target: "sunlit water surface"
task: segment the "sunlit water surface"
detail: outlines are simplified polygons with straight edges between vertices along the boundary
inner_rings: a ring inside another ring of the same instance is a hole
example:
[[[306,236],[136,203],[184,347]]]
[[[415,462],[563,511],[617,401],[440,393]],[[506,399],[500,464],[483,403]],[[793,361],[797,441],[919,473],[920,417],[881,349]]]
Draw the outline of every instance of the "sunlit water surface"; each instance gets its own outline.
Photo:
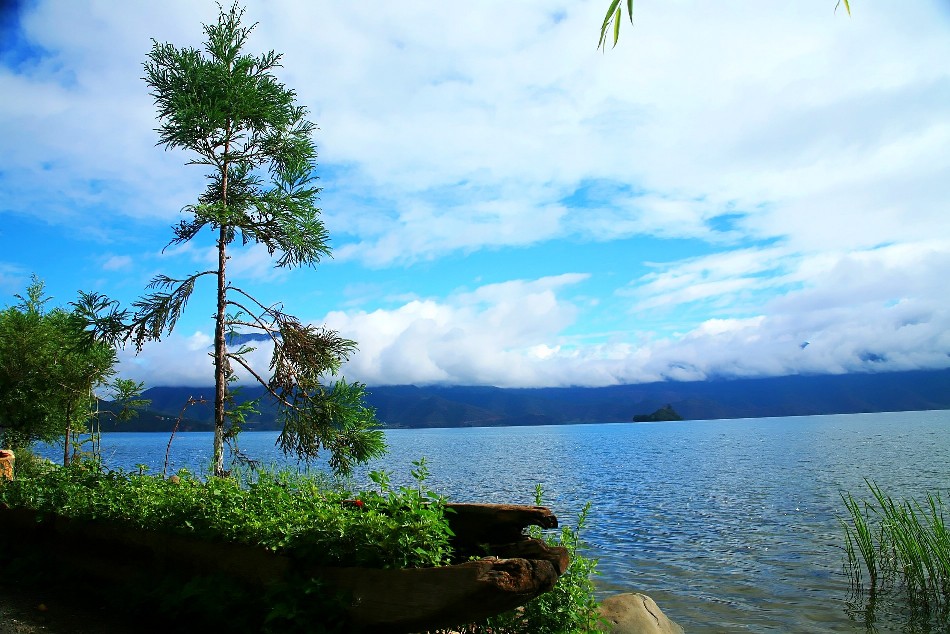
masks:
[[[356,484],[364,484],[369,469],[387,469],[397,484],[409,483],[411,462],[425,455],[431,465],[430,487],[456,501],[533,503],[535,484],[543,485],[546,504],[569,526],[585,503],[592,502],[588,527],[582,534],[591,555],[599,559],[598,589],[602,595],[636,589],[652,596],[667,615],[690,632],[869,632],[862,615],[849,609],[849,585],[843,569],[842,532],[837,519],[844,511],[839,493],[846,490],[866,498],[865,477],[877,482],[892,496],[903,497],[950,490],[950,411],[658,423],[386,431],[390,454],[356,473]],[[109,434],[101,440],[106,465],[131,469],[145,463],[153,473],[162,471],[169,434]],[[211,434],[183,432],[171,444],[169,472],[182,467],[201,472],[210,464]],[[276,433],[243,433],[240,450],[267,463],[283,461],[274,445]],[[874,632],[910,631],[903,613],[878,614]]]

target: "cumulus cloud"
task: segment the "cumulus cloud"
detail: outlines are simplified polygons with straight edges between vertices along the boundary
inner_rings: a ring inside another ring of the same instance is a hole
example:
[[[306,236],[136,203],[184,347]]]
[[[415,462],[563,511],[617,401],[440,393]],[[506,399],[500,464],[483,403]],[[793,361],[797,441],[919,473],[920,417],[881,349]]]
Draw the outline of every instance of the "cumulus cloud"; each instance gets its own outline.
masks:
[[[213,385],[213,359],[209,356],[213,341],[211,335],[198,331],[188,336],[173,334],[160,343],[146,344],[141,353],[136,354],[134,349],[123,349],[119,355],[119,372],[125,378],[145,382],[147,387],[160,386],[202,386]]]
[[[713,377],[761,376],[806,373],[835,373],[946,367],[950,346],[950,317],[941,302],[942,279],[950,274],[950,250],[943,241],[914,247],[889,247],[843,256],[796,260],[789,278],[811,281],[794,286],[780,297],[761,305],[763,313],[740,317],[709,318],[679,332],[641,333],[636,338],[615,336],[596,343],[571,333],[586,310],[572,293],[589,278],[581,273],[493,284],[457,292],[443,299],[414,299],[391,309],[332,311],[317,322],[359,342],[360,350],[343,369],[348,377],[371,384],[468,384],[527,387],[580,385],[591,386],[670,380],[701,380]],[[210,338],[199,333],[183,345],[182,341],[159,344],[127,368],[136,378],[165,385],[175,375],[179,384],[210,384]],[[257,368],[266,368],[270,349],[265,346],[253,354]],[[820,269],[815,277],[796,278],[796,270]],[[680,298],[685,302],[710,300],[705,296]],[[723,285],[719,292],[728,296],[735,290]],[[735,272],[740,276],[747,270],[737,265]]]
[[[132,266],[133,260],[131,256],[125,255],[113,255],[108,257],[102,262],[102,270],[112,271],[128,269]]]
[[[512,385],[536,384],[550,379],[537,362],[551,355],[537,354],[577,318],[577,306],[559,296],[558,291],[582,281],[586,275],[567,274],[554,277],[486,285],[469,292],[459,292],[444,300],[414,300],[392,310],[332,312],[326,316],[326,325],[359,342],[361,350],[346,368],[361,380],[373,384],[398,383],[458,383]]]

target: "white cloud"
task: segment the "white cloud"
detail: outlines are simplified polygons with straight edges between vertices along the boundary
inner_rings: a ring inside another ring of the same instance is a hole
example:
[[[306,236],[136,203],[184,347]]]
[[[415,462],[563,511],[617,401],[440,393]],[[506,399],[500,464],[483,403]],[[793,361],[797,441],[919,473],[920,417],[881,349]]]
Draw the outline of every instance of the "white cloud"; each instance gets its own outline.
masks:
[[[326,325],[359,342],[360,351],[348,365],[347,372],[367,383],[464,383],[509,385],[538,384],[543,370],[531,362],[541,357],[536,352],[575,320],[577,309],[572,303],[559,297],[558,291],[584,280],[585,275],[571,274],[529,281],[521,280],[483,286],[471,291],[454,294],[445,301],[418,300],[407,303],[393,310],[347,312],[335,311],[326,316]]]
[[[556,272],[603,269],[603,262],[557,262],[538,276],[441,296],[406,285],[396,307],[363,310],[306,308],[362,344],[348,371],[367,382],[465,382],[507,385],[594,384],[731,374],[837,371],[946,365],[948,320],[943,284],[949,274],[950,174],[950,19],[937,3],[862,3],[849,19],[828,0],[788,3],[643,2],[617,49],[600,53],[594,47],[605,2],[489,1],[467,6],[462,20],[456,6],[416,0],[378,5],[282,1],[248,3],[248,18],[261,21],[250,47],[285,53],[280,78],[296,90],[318,124],[325,218],[334,237],[335,257],[353,270],[418,265],[476,252],[514,252],[559,241],[571,244],[628,240],[633,259],[643,238],[670,245],[669,255],[640,276],[612,264],[620,291],[582,301],[569,294],[575,285],[612,282]],[[26,11],[24,30],[45,55],[0,72],[0,115],[0,213],[31,215],[84,232],[117,234],[130,220],[165,225],[203,188],[201,169],[182,166],[187,157],[155,148],[154,109],[140,76],[151,39],[198,45],[202,38],[199,22],[214,20],[216,6],[175,0],[163,3],[35,2]],[[206,350],[174,338],[125,363],[140,377],[194,381],[210,375]],[[169,249],[163,256],[97,258],[103,268],[146,278],[141,269],[179,259],[202,268],[215,259],[207,243]],[[234,276],[279,286],[287,281],[261,247],[234,250],[229,267]],[[364,303],[379,294],[368,277],[349,281]],[[24,268],[10,259],[0,285],[12,286]]]
[[[214,384],[214,373],[213,359],[209,354],[212,348],[212,337],[205,333],[198,331],[186,337],[176,333],[157,343],[147,343],[140,354],[136,354],[133,346],[120,351],[118,372],[125,378],[145,382],[147,387],[162,386],[189,386],[202,387]]]
[[[945,19],[934,6],[869,5],[850,18],[832,13],[826,0],[750,10],[748,2],[658,3],[637,8],[637,25],[626,30],[623,45],[605,54],[593,49],[603,3],[488,2],[467,8],[464,21],[452,7],[414,1],[374,7],[290,2],[248,3],[248,18],[260,21],[251,46],[284,52],[283,80],[297,89],[322,129],[318,136],[324,163],[354,168],[325,195],[338,210],[353,209],[353,198],[368,191],[389,201],[386,210],[362,208],[374,221],[330,209],[334,229],[355,234],[337,255],[378,265],[494,246],[528,244],[576,233],[604,241],[634,234],[711,238],[705,221],[729,204],[750,216],[740,227],[754,237],[787,237],[796,244],[869,247],[896,235],[919,240],[921,225],[948,230],[940,180],[947,171],[949,69],[934,61],[950,58]],[[49,53],[29,74],[0,70],[0,90],[19,99],[4,100],[2,141],[11,195],[29,209],[36,166],[45,162],[44,196],[52,186],[66,215],[72,206],[124,201],[116,213],[170,218],[201,189],[201,170],[182,167],[183,157],[154,149],[154,115],[140,69],[151,40],[199,44],[199,22],[213,20],[215,8],[179,1],[153,6],[134,3],[39,3],[27,14],[26,33]],[[600,211],[578,221],[559,201],[590,178],[625,183],[651,195],[617,193]],[[914,191],[914,205],[897,204]],[[924,222],[906,222],[911,212]]]
[[[718,376],[749,376],[891,370],[945,367],[950,349],[950,318],[941,301],[942,280],[950,273],[950,251],[939,242],[914,249],[890,247],[844,257],[807,260],[798,266],[825,271],[810,286],[791,289],[782,298],[763,305],[765,313],[741,318],[708,318],[679,333],[634,336],[595,343],[568,334],[584,311],[567,293],[590,278],[577,274],[493,284],[455,293],[444,300],[418,299],[389,310],[331,312],[317,322],[359,342],[360,350],[343,370],[349,378],[373,384],[481,384],[506,386],[603,385],[668,380],[698,380]],[[210,338],[200,332],[189,340],[175,339],[148,348],[138,359],[123,362],[123,373],[151,384],[209,385],[211,381]],[[252,354],[255,367],[264,370],[270,358],[267,345]],[[927,278],[920,273],[939,269],[940,273]],[[841,295],[843,288],[851,288],[851,295]]]
[[[133,263],[133,259],[131,256],[123,255],[113,255],[107,257],[102,264],[102,270],[113,271],[129,269]]]
[[[29,282],[29,274],[19,266],[0,262],[0,290],[6,295],[12,295],[18,293],[22,293],[24,289]]]

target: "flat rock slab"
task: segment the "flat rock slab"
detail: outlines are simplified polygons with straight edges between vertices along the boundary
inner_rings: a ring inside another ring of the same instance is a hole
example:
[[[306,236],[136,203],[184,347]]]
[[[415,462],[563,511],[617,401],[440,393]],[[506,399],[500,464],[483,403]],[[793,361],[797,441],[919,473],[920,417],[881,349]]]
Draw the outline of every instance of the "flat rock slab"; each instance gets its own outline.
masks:
[[[624,593],[609,597],[601,603],[600,614],[607,620],[607,624],[601,630],[611,634],[684,634],[684,629],[666,617],[654,601],[648,596],[638,593]]]

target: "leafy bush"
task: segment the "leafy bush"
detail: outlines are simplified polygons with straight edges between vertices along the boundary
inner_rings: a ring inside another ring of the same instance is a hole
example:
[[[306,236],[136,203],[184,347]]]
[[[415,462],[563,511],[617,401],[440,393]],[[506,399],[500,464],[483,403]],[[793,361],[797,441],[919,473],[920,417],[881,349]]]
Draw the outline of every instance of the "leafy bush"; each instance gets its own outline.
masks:
[[[141,472],[105,471],[95,463],[79,463],[65,467],[45,466],[0,486],[0,506],[34,509],[42,514],[57,514],[79,519],[108,521],[132,528],[192,535],[205,539],[238,542],[297,557],[315,565],[383,567],[426,567],[452,563],[451,536],[444,499],[427,489],[428,468],[424,459],[413,463],[414,486],[394,487],[385,471],[370,473],[375,489],[352,492],[319,476],[283,471],[259,471],[240,477],[213,477],[203,480],[184,470],[168,480]],[[312,578],[294,579],[269,590],[266,596],[248,597],[226,579],[214,577],[177,584],[172,580],[155,580],[153,596],[159,596],[164,613],[218,624],[219,615],[201,612],[217,607],[219,612],[232,612],[236,622],[257,620],[263,629],[274,631],[336,631],[341,598]],[[548,535],[536,526],[530,529],[531,536],[568,549],[572,562],[553,590],[510,612],[453,630],[470,634],[548,634],[596,632],[599,621],[592,580],[597,561],[581,554],[580,532],[587,524],[589,503],[578,516],[576,526]],[[209,587],[222,596],[207,601]],[[147,597],[127,597],[122,601],[151,600]],[[536,503],[540,505],[542,492],[538,486]]]
[[[103,471],[84,463],[35,473],[29,478],[19,478],[0,487],[0,503],[10,507],[18,507],[85,520],[104,520],[133,528],[193,535],[201,538],[247,544],[302,558],[314,564],[377,567],[424,567],[449,563],[451,530],[445,517],[444,499],[428,490],[423,483],[428,474],[423,460],[416,463],[417,486],[393,488],[385,471],[371,474],[379,490],[351,492],[343,488],[329,486],[322,478],[285,471],[262,471],[249,478],[211,477],[204,481],[185,471],[167,480],[147,475],[117,471]]]

